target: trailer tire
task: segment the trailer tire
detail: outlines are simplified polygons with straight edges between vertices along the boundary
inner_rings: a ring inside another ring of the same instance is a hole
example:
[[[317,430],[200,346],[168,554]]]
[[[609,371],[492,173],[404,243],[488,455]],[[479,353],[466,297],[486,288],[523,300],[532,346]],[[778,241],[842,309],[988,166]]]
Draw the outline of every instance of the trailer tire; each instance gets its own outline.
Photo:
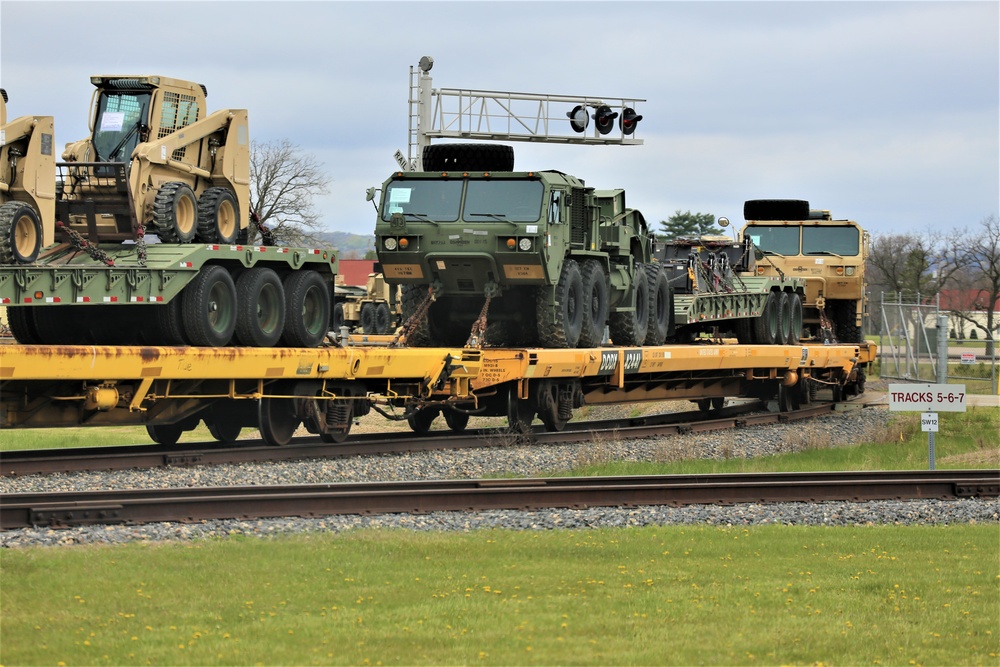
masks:
[[[590,259],[583,262],[582,272],[583,292],[583,309],[582,328],[578,346],[587,348],[600,346],[604,338],[604,330],[608,320],[609,306],[609,290],[607,276],[602,265],[596,260]]]
[[[779,329],[779,323],[778,319],[780,315],[778,299],[774,291],[770,291],[766,299],[765,305],[760,315],[754,322],[754,339],[757,344],[768,345],[775,344]]]
[[[648,309],[649,317],[645,345],[663,345],[669,335],[673,304],[668,279],[665,273],[657,262],[644,265],[647,275],[649,304]]]
[[[566,348],[575,348],[579,342],[583,323],[584,298],[583,285],[579,267],[575,260],[569,259],[564,262],[558,283],[553,290],[548,288],[539,288],[536,299],[536,311],[539,341],[543,347]]]
[[[157,235],[162,242],[169,243],[188,243],[193,240],[198,230],[198,203],[192,188],[183,182],[170,182],[161,185],[155,197],[153,207],[153,221]]]
[[[219,265],[206,265],[182,293],[183,300],[182,313],[186,338],[195,346],[214,347],[224,347],[230,343],[236,324],[237,305],[235,284],[227,270]]]
[[[235,244],[241,232],[240,221],[240,213],[236,197],[229,189],[222,187],[215,187],[205,190],[198,202],[198,221],[196,237],[198,241],[206,243]]]
[[[745,200],[744,209],[744,216],[745,220],[765,221],[770,220],[808,220],[810,213],[809,201],[801,200],[775,199]]]
[[[286,314],[284,332],[281,338],[282,343],[288,347],[304,347],[309,348],[318,346],[326,337],[330,320],[331,297],[329,287],[319,273],[309,270],[301,270],[290,274],[284,280],[284,285]]]
[[[33,207],[23,202],[13,201],[0,206],[0,265],[21,264],[34,262],[39,253],[43,236],[39,217]]]
[[[280,278],[274,270],[266,267],[254,267],[242,272],[236,284],[236,291],[238,307],[234,335],[239,344],[250,347],[272,347],[277,343],[283,332],[286,314],[284,289]]]
[[[424,147],[422,157],[423,171],[449,171],[460,170],[493,171],[512,171],[514,166],[514,152],[511,146],[499,144],[471,143],[453,143],[449,144],[433,144]]]
[[[165,304],[155,307],[152,330],[147,326],[143,327],[143,337],[149,342],[146,344],[160,345],[183,346],[188,344],[184,331],[184,321],[182,303],[183,297],[179,295]]]
[[[39,334],[33,315],[33,308],[28,306],[8,306],[7,311],[8,323],[16,341],[23,345],[35,345],[43,342]]]
[[[364,334],[369,335],[376,333],[376,317],[374,304],[367,303],[362,306],[360,316],[361,324]]]
[[[380,302],[375,307],[375,312],[374,316],[375,322],[375,333],[380,335],[387,334],[390,330],[390,326],[391,318],[388,304],[384,302]]]
[[[634,266],[634,280],[632,304],[633,310],[629,312],[623,312],[611,313],[609,320],[611,338],[615,345],[634,346],[641,346],[646,339],[649,323],[649,307],[648,280],[644,263],[636,262]]]

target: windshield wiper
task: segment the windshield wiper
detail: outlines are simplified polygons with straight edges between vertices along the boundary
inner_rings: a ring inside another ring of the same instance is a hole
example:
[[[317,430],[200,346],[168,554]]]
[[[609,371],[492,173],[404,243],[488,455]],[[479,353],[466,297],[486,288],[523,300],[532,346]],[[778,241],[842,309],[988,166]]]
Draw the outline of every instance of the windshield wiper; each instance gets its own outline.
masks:
[[[517,228],[517,223],[509,220],[501,214],[497,213],[467,213],[466,215],[469,217],[479,216],[477,217],[488,217],[500,222],[508,223]]]
[[[142,124],[141,119],[136,122],[122,138],[109,154],[107,160],[109,162],[115,161],[115,157],[118,155],[130,138],[138,132]]]
[[[833,252],[822,250],[812,251],[804,254],[809,255],[825,255],[834,256],[838,258],[843,259],[841,255]]]
[[[411,216],[416,219],[422,222],[426,222],[438,226],[438,222],[434,221],[427,217],[427,214],[423,213],[406,212],[402,214],[408,218]]]

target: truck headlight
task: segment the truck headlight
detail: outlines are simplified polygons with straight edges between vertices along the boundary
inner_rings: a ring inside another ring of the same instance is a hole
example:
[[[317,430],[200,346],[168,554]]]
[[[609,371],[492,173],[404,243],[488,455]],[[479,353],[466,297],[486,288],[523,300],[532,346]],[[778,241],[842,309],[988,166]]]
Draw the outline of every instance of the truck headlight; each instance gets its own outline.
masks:
[[[397,248],[397,239],[389,237],[384,240],[384,247],[386,250],[393,251]]]
[[[855,272],[855,267],[851,266],[847,267],[846,268],[846,275],[851,276],[853,276]]]
[[[527,251],[531,250],[532,244],[532,239],[524,237],[520,239],[518,244],[520,251]]]

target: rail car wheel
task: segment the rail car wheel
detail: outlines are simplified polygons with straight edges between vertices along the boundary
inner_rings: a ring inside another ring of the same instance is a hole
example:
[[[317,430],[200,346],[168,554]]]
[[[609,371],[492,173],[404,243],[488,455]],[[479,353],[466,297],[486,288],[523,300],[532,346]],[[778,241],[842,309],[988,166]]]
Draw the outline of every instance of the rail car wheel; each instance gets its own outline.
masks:
[[[272,446],[283,446],[288,444],[301,423],[301,419],[297,416],[295,406],[295,399],[263,397],[258,401],[258,423],[260,434],[265,443]]]
[[[326,431],[320,433],[321,441],[328,443],[340,443],[345,441],[349,435],[353,420],[354,406],[354,400],[335,400],[327,402],[325,414],[326,424]]]
[[[584,260],[581,270],[583,288],[583,312],[581,333],[579,341],[579,347],[597,347],[602,344],[609,311],[609,288],[606,274],[602,265],[597,260]]]
[[[559,387],[555,382],[548,380],[542,380],[538,386],[536,396],[537,412],[547,432],[558,432],[563,430],[568,422],[568,418],[561,416],[559,400]]]
[[[792,299],[791,295],[787,292],[782,291],[777,294],[778,331],[774,341],[776,344],[783,345],[789,344],[792,335],[791,331]]]
[[[539,341],[543,347],[568,348],[577,347],[580,340],[583,323],[584,299],[583,285],[579,266],[575,260],[565,260],[559,279],[554,291],[547,288],[540,288],[537,293],[536,312]]]
[[[272,347],[277,343],[283,332],[286,314],[285,299],[282,282],[277,273],[272,269],[265,267],[254,267],[242,272],[236,284],[236,290],[238,307],[234,332],[235,339],[239,344],[251,347]]]
[[[176,444],[184,431],[183,427],[178,424],[168,424],[164,425],[146,425],[147,434],[154,442],[161,445],[170,446]]]
[[[41,248],[42,236],[42,230],[39,218],[33,207],[25,203],[15,201],[0,205],[0,264],[6,264],[29,263],[35,261]]]
[[[668,278],[658,263],[651,263],[644,266],[647,274],[648,318],[647,334],[645,340],[645,345],[663,345],[669,333],[672,311],[671,295]]]
[[[284,281],[285,303],[286,311],[284,332],[280,339],[285,346],[310,348],[318,346],[325,339],[330,321],[331,298],[330,289],[321,275],[314,271],[304,270],[287,275]]]
[[[21,344],[28,345],[42,344],[42,340],[36,327],[31,307],[21,306],[13,306],[7,308],[8,323],[16,341]]]
[[[375,333],[382,335],[390,332],[391,321],[391,317],[388,304],[384,302],[379,302],[375,308]]]
[[[222,266],[210,265],[204,267],[182,293],[183,298],[182,313],[185,335],[193,346],[223,347],[229,344],[236,326],[237,301],[236,289],[231,276]]]
[[[188,243],[193,240],[198,229],[198,205],[194,192],[187,184],[179,182],[171,182],[161,185],[155,197],[153,207],[153,220],[157,235],[164,243]]]
[[[196,237],[199,242],[211,243],[232,244],[236,242],[241,230],[240,226],[239,209],[235,195],[225,187],[214,187],[206,190],[202,195],[198,203],[198,219]]]
[[[780,412],[790,412],[799,409],[800,406],[799,389],[798,385],[788,386],[779,383],[777,399]]]
[[[697,399],[695,402],[700,412],[708,412],[711,410],[720,410],[724,407],[725,401],[725,397],[711,397],[713,398]]]
[[[609,321],[611,338],[616,345],[635,346],[641,346],[646,339],[650,316],[650,303],[648,291],[648,280],[644,264],[637,262],[635,266],[635,284],[633,289],[632,312],[612,313]]]
[[[465,430],[468,424],[470,416],[469,414],[454,410],[448,409],[443,412],[446,423],[451,430],[456,432],[460,432]]]
[[[205,419],[206,426],[213,438],[222,443],[231,443],[237,440],[242,430],[242,425],[230,415],[221,410],[213,410],[211,415]]]
[[[407,421],[411,429],[419,435],[424,435],[429,432],[433,422],[439,414],[440,410],[436,408],[425,408],[419,410],[408,417]]]
[[[775,344],[777,338],[779,327],[778,319],[780,315],[778,299],[775,292],[771,291],[766,298],[766,302],[761,314],[754,322],[754,338],[757,343],[768,345]]]
[[[535,407],[532,401],[528,400],[523,400],[518,397],[518,393],[516,385],[512,385],[508,394],[507,407],[508,429],[512,434],[527,434],[531,432],[531,424],[535,414]]]

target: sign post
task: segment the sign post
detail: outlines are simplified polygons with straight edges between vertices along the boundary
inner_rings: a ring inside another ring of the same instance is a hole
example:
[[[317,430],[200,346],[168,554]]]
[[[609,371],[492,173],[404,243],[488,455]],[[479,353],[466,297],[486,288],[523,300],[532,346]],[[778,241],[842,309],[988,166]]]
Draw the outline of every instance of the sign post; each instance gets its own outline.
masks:
[[[935,434],[939,429],[938,412],[966,412],[966,398],[965,385],[933,384],[889,384],[889,411],[922,411],[921,420],[922,431],[928,433],[929,470],[935,470]]]

